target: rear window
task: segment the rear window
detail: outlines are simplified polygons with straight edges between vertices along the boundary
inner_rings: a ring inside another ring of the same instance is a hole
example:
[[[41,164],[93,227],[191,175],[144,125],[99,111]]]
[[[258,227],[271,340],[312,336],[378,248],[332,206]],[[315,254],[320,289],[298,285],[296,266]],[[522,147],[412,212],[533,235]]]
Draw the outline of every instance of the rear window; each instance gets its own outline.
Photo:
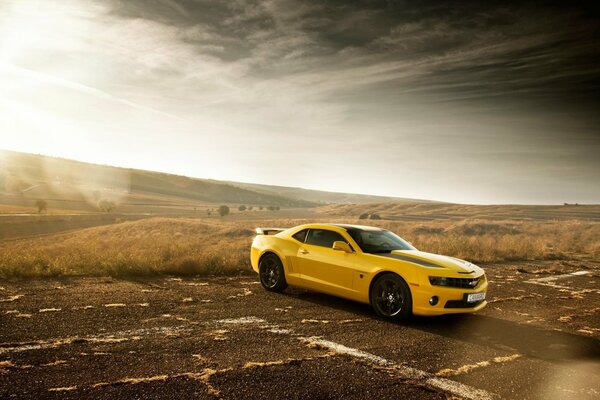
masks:
[[[303,243],[305,241],[308,230],[309,229],[305,229],[298,232],[292,236],[295,239]]]
[[[332,248],[334,241],[339,241],[348,242],[338,233],[333,231],[321,229],[310,229],[306,242],[308,244],[326,247]]]

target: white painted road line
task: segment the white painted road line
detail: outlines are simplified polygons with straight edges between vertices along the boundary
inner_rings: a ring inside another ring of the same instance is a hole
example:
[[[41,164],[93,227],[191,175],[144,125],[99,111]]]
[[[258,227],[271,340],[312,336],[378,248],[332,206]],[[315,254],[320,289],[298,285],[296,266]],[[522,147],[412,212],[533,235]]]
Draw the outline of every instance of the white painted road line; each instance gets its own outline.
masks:
[[[390,370],[396,373],[401,377],[405,379],[420,381],[428,386],[439,389],[456,396],[471,400],[489,400],[499,398],[499,396],[481,389],[477,389],[461,383],[447,379],[438,377],[425,371],[410,367],[398,364],[384,358],[356,349],[345,346],[341,344],[314,337],[299,337],[300,340],[306,343],[328,349],[340,354],[347,355]]]
[[[305,343],[334,351],[336,353],[347,355],[367,361],[372,364],[383,367],[391,367],[395,364],[387,359],[356,349],[347,347],[341,344],[315,337],[300,337],[299,339]]]
[[[557,284],[556,281],[567,278],[571,278],[575,276],[584,276],[592,273],[594,271],[577,271],[571,273],[558,275],[547,277],[532,279],[525,281],[525,283],[532,284],[549,287],[557,289],[562,289],[574,292],[583,290],[587,293],[595,293],[600,294],[600,289],[592,288],[585,289],[577,288],[578,289],[567,286]]]
[[[592,273],[592,271],[577,271],[571,273],[551,276],[534,279],[531,279],[527,282],[553,282],[558,280],[567,278],[571,278],[574,276],[580,276],[587,275]]]
[[[250,317],[231,318],[218,320],[215,322],[218,324],[237,325],[242,324],[242,325],[249,324],[257,324],[266,322],[262,319],[252,316],[248,316]]]
[[[261,328],[275,334],[295,336],[302,342],[311,345],[330,350],[336,353],[345,355],[362,360],[372,365],[385,368],[394,373],[402,378],[420,382],[427,386],[438,389],[459,397],[470,400],[490,400],[499,398],[499,396],[484,390],[475,388],[455,381],[439,377],[433,374],[414,368],[402,365],[373,354],[338,343],[330,341],[317,337],[310,337],[300,336],[290,329],[284,329],[274,324],[267,323],[265,320],[252,316],[233,319],[229,319],[216,321],[217,323],[230,324],[251,324],[253,323],[262,324]]]

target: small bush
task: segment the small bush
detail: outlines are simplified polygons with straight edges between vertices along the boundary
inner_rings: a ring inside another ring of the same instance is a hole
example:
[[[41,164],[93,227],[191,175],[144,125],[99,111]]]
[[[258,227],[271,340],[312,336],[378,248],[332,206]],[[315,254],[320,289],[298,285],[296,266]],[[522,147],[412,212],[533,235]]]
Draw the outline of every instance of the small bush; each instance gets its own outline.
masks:
[[[238,208],[239,211],[242,212],[246,210],[248,208],[244,205],[240,205]]]
[[[379,220],[381,219],[380,215],[376,213],[372,213],[370,216],[370,219],[373,220]]]
[[[230,212],[230,208],[226,205],[221,205],[218,210],[220,216],[222,217],[228,215]]]
[[[366,219],[370,216],[369,215],[368,213],[362,213],[361,215],[360,213],[359,219]]]

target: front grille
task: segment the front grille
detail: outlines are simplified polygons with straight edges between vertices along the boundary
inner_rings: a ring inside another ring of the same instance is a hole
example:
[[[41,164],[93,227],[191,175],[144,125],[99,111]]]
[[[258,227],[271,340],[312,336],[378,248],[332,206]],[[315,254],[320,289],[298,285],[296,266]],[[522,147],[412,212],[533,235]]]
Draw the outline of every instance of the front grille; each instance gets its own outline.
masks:
[[[479,283],[483,276],[475,278],[461,278],[439,277],[430,277],[430,284],[437,286],[442,286],[458,288],[471,289],[477,287]]]

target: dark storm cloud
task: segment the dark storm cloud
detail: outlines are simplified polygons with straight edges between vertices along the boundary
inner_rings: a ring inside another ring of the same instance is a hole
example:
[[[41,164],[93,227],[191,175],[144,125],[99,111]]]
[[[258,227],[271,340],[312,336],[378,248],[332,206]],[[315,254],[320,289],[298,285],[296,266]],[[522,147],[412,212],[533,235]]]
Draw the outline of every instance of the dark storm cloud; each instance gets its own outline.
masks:
[[[322,70],[336,70],[354,66],[391,62],[380,78],[387,81],[404,76],[398,72],[409,70],[422,79],[411,79],[409,89],[451,94],[452,98],[491,96],[510,91],[538,93],[545,96],[550,92],[597,95],[600,68],[595,61],[600,52],[600,27],[597,10],[591,6],[586,7],[520,2],[407,2],[237,1],[154,0],[150,2],[126,1],[115,3],[114,13],[131,18],[145,18],[188,29],[190,41],[229,50],[228,55],[256,62],[256,72],[291,73],[288,68],[293,60],[298,72],[311,72],[317,57]]]
[[[502,106],[499,102],[528,103],[531,108],[542,103],[547,107],[578,108],[582,111],[594,111],[599,102],[600,66],[596,61],[600,55],[600,26],[596,9],[536,3],[480,2],[309,2],[287,1],[180,2],[173,0],[160,0],[153,10],[157,19],[171,18],[173,24],[196,27],[200,35],[190,35],[199,45],[214,46],[215,55],[229,61],[238,60],[248,65],[250,75],[274,78],[285,76],[307,81],[333,98],[341,92],[357,90],[379,93],[414,93],[424,96],[426,101],[475,102],[486,100]]]

